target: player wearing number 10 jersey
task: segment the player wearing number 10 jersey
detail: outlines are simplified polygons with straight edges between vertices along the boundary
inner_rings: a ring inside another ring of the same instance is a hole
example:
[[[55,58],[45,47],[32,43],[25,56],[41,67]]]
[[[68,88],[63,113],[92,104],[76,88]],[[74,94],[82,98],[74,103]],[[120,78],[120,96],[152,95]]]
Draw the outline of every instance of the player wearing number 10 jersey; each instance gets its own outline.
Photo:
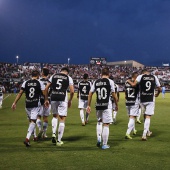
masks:
[[[140,101],[142,106],[145,110],[144,112],[145,120],[144,125],[144,129],[142,137],[142,140],[146,141],[147,140],[146,136],[148,131],[149,131],[150,123],[150,119],[153,114],[154,116],[155,102],[155,97],[158,97],[161,91],[160,83],[158,79],[155,75],[151,75],[147,70],[143,70],[142,74],[137,77],[135,82],[131,82],[129,79],[128,82],[133,86],[137,86],[135,85],[139,84],[140,92]],[[155,93],[155,89],[157,86],[157,93]]]
[[[24,92],[25,92],[26,99],[25,104],[26,102],[26,110],[27,116],[30,122],[27,133],[26,139],[24,142],[24,143],[27,147],[31,145],[30,144],[29,140],[35,128],[36,124],[37,117],[40,110],[40,97],[42,94],[46,95],[45,92],[45,88],[44,84],[40,81],[38,80],[39,76],[39,72],[37,70],[33,70],[35,71],[32,71],[32,79],[26,81],[22,83],[21,89],[17,96],[12,105],[12,109],[14,110],[16,109],[16,105],[18,101],[21,97]]]
[[[102,135],[103,143],[102,149],[107,149],[111,146],[107,145],[109,134],[109,124],[113,122],[112,111],[112,102],[110,96],[111,93],[115,103],[115,106],[116,104],[115,110],[118,110],[117,99],[115,92],[114,81],[110,79],[109,78],[109,69],[107,68],[103,68],[102,71],[102,78],[99,79],[94,82],[89,93],[88,100],[87,112],[90,113],[91,109],[91,106],[90,108],[93,93],[96,92],[96,115],[98,120],[96,128],[97,134],[97,146],[99,147],[101,143],[101,137]]]

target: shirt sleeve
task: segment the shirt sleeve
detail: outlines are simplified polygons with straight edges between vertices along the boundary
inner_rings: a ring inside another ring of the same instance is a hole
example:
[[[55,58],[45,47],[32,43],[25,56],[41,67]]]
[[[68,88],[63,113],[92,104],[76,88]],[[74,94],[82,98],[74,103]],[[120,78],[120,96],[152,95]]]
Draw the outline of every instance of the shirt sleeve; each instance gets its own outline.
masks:
[[[74,85],[73,80],[69,75],[69,85]]]
[[[25,87],[26,81],[24,82],[23,82],[22,86],[21,84],[21,89],[25,91]]]
[[[158,87],[160,87],[160,83],[157,77],[158,76],[155,76],[155,80],[157,88]]]
[[[111,93],[114,92],[115,92],[115,88],[114,81],[110,79],[109,79],[111,87]]]
[[[45,90],[45,86],[43,82],[42,81],[38,81],[40,82],[41,90]]]
[[[95,81],[91,87],[90,92],[94,93],[95,91]]]
[[[136,81],[139,83],[141,80],[142,75],[138,75],[140,76],[137,76]]]

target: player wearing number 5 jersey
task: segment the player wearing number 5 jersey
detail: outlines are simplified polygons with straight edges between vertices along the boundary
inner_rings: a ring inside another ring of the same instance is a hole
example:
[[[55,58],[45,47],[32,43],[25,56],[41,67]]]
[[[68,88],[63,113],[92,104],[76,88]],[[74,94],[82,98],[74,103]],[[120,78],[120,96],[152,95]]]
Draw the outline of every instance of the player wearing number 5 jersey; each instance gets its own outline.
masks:
[[[86,111],[86,122],[84,119],[84,112],[87,107],[87,105],[88,97],[91,86],[91,82],[89,81],[88,80],[88,74],[84,74],[83,77],[83,81],[80,81],[78,84],[78,88],[77,97],[79,100],[78,108],[80,109],[80,117],[82,122],[82,126],[84,126],[87,122],[88,124],[89,115]]]
[[[32,71],[32,79],[26,81],[22,83],[21,89],[17,96],[12,105],[12,109],[14,110],[16,109],[16,105],[18,101],[21,97],[24,92],[25,92],[26,100],[25,99],[26,106],[26,110],[27,116],[29,120],[30,123],[28,129],[26,137],[26,139],[24,142],[24,143],[27,147],[31,145],[30,144],[29,140],[35,128],[36,124],[37,117],[40,110],[40,97],[42,94],[46,95],[45,92],[45,88],[44,84],[40,81],[38,80],[39,76],[39,72],[37,70],[33,70],[35,71]]]
[[[150,74],[147,70],[143,70],[143,74],[142,74],[137,77],[135,82],[131,82],[129,79],[128,82],[133,86],[139,84],[140,92],[140,101],[142,106],[145,110],[144,114],[145,116],[144,129],[142,137],[142,140],[147,140],[146,136],[148,131],[149,131],[150,123],[150,119],[153,114],[154,116],[155,102],[155,97],[159,96],[159,94],[161,91],[160,83],[157,77],[153,75]],[[157,93],[155,93],[155,89],[157,86]]]
[[[116,95],[115,94],[115,89],[113,80],[109,79],[109,69],[107,68],[103,68],[102,71],[102,78],[99,79],[94,82],[89,93],[88,100],[87,112],[90,113],[91,109],[91,104],[92,96],[96,91],[96,112],[97,120],[98,120],[96,128],[97,134],[97,146],[100,147],[101,141],[101,137],[102,135],[103,143],[102,149],[107,149],[111,146],[107,145],[109,134],[109,124],[113,122],[112,111],[112,102],[110,96],[111,93],[115,103],[115,106],[116,104],[115,110],[118,110],[117,99]]]
[[[51,82],[47,84],[46,89],[47,91],[50,86],[51,90],[51,108],[53,116],[52,121],[52,143],[56,144],[56,133],[58,122],[58,117],[59,119],[58,138],[57,143],[58,146],[60,146],[64,143],[61,140],[64,132],[65,124],[65,119],[67,115],[67,108],[71,106],[72,98],[73,100],[74,92],[73,79],[67,74],[69,74],[69,70],[67,67],[63,67],[60,73],[57,73],[51,76],[49,80]],[[70,91],[70,96],[69,101],[67,95],[67,91],[68,87]]]

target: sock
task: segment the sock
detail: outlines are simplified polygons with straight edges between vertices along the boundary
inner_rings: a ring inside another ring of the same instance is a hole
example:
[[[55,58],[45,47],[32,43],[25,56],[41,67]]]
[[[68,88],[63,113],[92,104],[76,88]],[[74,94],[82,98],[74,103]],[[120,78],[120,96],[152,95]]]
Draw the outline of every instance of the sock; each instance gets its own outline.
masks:
[[[133,118],[129,118],[128,128],[126,133],[129,134],[130,134],[133,128],[134,131],[134,127],[135,121]]]
[[[31,136],[31,135],[33,132],[35,128],[36,124],[33,122],[32,121],[29,125],[27,134],[26,138],[29,140]]]
[[[39,133],[42,129],[41,120],[39,119],[37,119],[36,123],[39,130]]]
[[[96,130],[97,136],[97,141],[101,142],[102,128],[102,124],[104,123],[101,122],[97,122]]]
[[[62,121],[59,125],[58,132],[58,141],[60,142],[63,136],[65,125],[64,121],[63,123]]]
[[[144,124],[144,128],[143,135],[145,138],[148,131],[149,131],[150,123],[150,118],[146,118]]]
[[[102,137],[103,141],[103,145],[107,145],[109,134],[109,126],[104,126],[103,128]]]
[[[43,130],[45,136],[46,134],[47,129],[48,125],[48,122],[43,122]]]
[[[37,137],[36,132],[36,125],[32,133],[32,135],[35,137]]]
[[[114,111],[113,114],[113,118],[116,119],[117,113],[117,111]]]
[[[140,121],[141,111],[141,107],[139,110],[139,113],[137,117],[137,121]]]
[[[52,119],[52,133],[55,134],[56,134],[57,127],[58,123],[58,119],[54,117]]]
[[[82,109],[80,109],[80,117],[83,124],[84,122],[84,110]]]
[[[86,111],[86,120],[88,123],[89,117],[89,115]]]

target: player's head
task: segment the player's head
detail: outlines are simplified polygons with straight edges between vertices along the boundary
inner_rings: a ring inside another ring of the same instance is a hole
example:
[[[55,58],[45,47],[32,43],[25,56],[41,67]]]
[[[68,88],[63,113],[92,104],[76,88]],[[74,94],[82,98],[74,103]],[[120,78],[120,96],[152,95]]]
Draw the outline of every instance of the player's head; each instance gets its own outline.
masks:
[[[86,72],[83,76],[83,79],[88,79],[88,74]]]
[[[134,80],[137,78],[138,74],[137,72],[133,72],[131,78]]]
[[[114,78],[111,74],[109,77],[109,79],[114,80]]]
[[[148,74],[150,72],[146,69],[143,69],[141,73],[144,74]]]
[[[39,78],[40,72],[37,70],[33,70],[31,75],[33,76],[31,77],[35,77]]]
[[[42,73],[44,76],[48,76],[49,72],[49,69],[45,67],[43,67],[42,72]]]
[[[61,72],[63,72],[67,74],[68,76],[69,72],[69,71],[68,67],[63,67],[61,70]]]
[[[105,76],[109,76],[109,68],[106,67],[102,69],[102,76],[105,75]]]

